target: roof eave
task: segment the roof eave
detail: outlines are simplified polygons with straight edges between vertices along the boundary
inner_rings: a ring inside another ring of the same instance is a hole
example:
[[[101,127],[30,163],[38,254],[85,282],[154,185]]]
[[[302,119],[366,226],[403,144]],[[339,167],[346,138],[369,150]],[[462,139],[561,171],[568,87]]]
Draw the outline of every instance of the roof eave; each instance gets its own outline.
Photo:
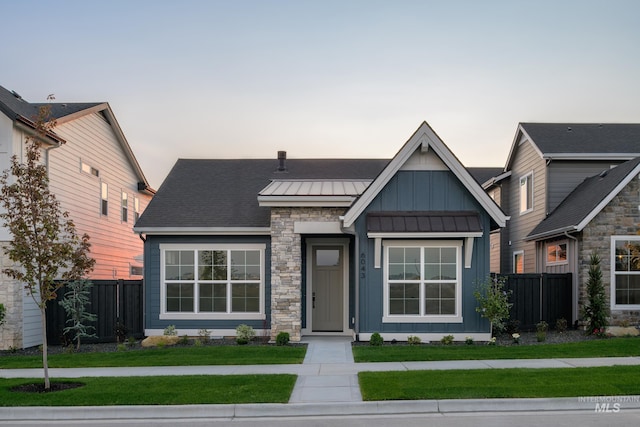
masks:
[[[563,235],[566,233],[576,232],[580,231],[576,225],[572,225],[570,226],[564,227],[552,230],[545,232],[532,235],[529,235],[524,238],[525,241],[533,241],[551,238]]]
[[[137,233],[149,235],[270,235],[271,230],[270,227],[134,227],[133,231]]]

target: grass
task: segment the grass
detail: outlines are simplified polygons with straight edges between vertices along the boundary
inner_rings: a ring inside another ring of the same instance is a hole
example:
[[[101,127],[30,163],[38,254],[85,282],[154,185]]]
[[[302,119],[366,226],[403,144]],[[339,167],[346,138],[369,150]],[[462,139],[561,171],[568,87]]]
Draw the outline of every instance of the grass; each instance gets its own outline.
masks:
[[[168,366],[238,365],[283,364],[301,364],[306,352],[306,346],[240,346],[226,345],[218,346],[213,345],[198,347],[172,347],[112,352],[54,354],[48,357],[49,367],[54,368],[113,367]],[[21,368],[42,368],[42,356],[17,356],[0,356],[0,368],[12,369]]]
[[[364,401],[387,400],[457,399],[508,398],[527,398],[593,396],[634,395],[640,394],[640,366],[614,366],[612,367],[529,369],[500,369],[443,371],[363,372],[358,375],[362,394]]]
[[[496,346],[491,346],[484,344],[443,346],[428,344],[417,346],[398,345],[370,346],[363,345],[353,347],[354,358],[356,362],[426,361],[463,360],[513,359],[611,357],[640,356],[640,338],[611,338],[606,339],[556,344]]]
[[[115,405],[166,405],[211,404],[266,403],[287,403],[296,381],[296,375],[277,375],[174,376],[107,378],[53,379],[52,382],[84,382],[84,387],[46,393],[11,392],[10,388],[17,385],[43,381],[32,379],[0,379],[0,406],[92,406]]]

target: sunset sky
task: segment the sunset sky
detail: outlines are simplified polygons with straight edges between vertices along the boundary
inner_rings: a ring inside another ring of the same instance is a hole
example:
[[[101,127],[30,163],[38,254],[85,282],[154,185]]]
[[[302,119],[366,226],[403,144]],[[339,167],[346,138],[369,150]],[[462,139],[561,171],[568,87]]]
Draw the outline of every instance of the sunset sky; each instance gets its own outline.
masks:
[[[0,84],[31,102],[45,102],[48,94],[54,93],[57,102],[109,102],[150,183],[157,189],[177,158],[276,158],[277,150],[286,150],[289,157],[392,157],[423,121],[427,121],[466,166],[504,166],[518,122],[640,122],[640,2],[632,0],[440,1],[319,0],[315,1],[75,0],[1,0]]]

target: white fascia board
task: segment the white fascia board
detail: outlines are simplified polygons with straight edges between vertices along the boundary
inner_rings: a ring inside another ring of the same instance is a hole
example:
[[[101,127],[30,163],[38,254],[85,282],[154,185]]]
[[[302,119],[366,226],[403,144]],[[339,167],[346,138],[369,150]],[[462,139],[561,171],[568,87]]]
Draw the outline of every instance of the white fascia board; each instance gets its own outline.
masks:
[[[436,233],[428,232],[417,233],[407,232],[396,232],[394,233],[376,232],[368,233],[366,237],[376,239],[376,238],[387,239],[403,239],[412,238],[433,239],[437,238],[441,239],[455,238],[482,237],[484,232],[461,232],[457,233],[451,232],[440,232]]]
[[[559,236],[572,232],[579,231],[575,225],[571,225],[566,227],[560,228],[543,233],[541,233],[534,235],[527,236],[522,240],[527,241],[537,241]]]
[[[271,231],[270,227],[133,227],[134,232],[150,235],[270,235]]]
[[[259,206],[264,207],[350,207],[356,197],[351,196],[258,196]]]
[[[600,160],[623,161],[627,161],[640,156],[640,152],[638,153],[546,153],[544,156],[545,159],[558,160]]]
[[[615,188],[576,226],[577,231],[582,231],[596,215],[600,213],[603,208],[616,196],[618,195],[620,191],[630,183],[632,179],[633,179],[640,174],[640,164],[639,163]]]
[[[519,123],[516,133],[514,137],[510,151],[508,155],[507,160],[504,171],[509,171],[513,162],[517,147],[520,145],[520,140],[524,137],[528,141],[539,156],[543,159],[543,154],[539,148],[535,143],[528,133],[526,132],[522,126],[522,123]]]

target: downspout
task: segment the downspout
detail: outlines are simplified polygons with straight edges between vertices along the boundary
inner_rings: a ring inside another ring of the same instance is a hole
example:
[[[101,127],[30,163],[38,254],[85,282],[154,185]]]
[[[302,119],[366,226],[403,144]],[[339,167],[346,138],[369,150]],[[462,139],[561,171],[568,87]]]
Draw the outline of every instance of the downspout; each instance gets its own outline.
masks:
[[[572,279],[573,290],[575,294],[573,300],[572,307],[573,315],[575,320],[575,324],[577,325],[578,319],[578,296],[579,292],[578,287],[579,265],[578,250],[578,240],[576,237],[569,235],[568,231],[564,231],[564,235],[575,242],[574,245],[573,256],[574,260],[575,272]]]
[[[359,241],[357,233],[355,230],[350,230],[343,227],[344,221],[344,217],[340,217],[341,223],[341,231],[346,234],[354,236],[354,256],[355,270],[354,275],[355,279],[354,300],[354,318],[355,316],[354,326],[355,340],[359,342],[359,274],[360,276],[359,267],[360,269],[359,262]]]

